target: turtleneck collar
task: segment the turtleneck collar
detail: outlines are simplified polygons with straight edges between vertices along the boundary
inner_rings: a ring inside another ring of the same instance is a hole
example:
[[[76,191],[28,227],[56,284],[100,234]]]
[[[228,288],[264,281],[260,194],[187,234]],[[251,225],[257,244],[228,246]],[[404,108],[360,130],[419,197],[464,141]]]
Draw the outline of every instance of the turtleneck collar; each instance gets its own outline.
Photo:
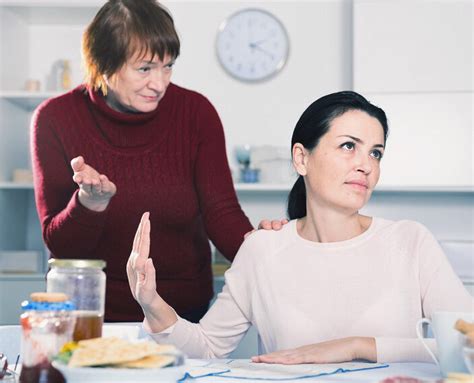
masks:
[[[156,109],[150,112],[142,113],[130,113],[120,112],[112,108],[108,105],[104,96],[101,91],[95,91],[89,87],[86,87],[86,92],[88,92],[91,101],[95,109],[100,113],[106,118],[122,124],[128,124],[132,125],[145,123],[155,118],[161,108],[161,105],[165,102],[167,98],[168,92],[172,86],[171,83],[168,88],[167,92],[163,98],[159,103]]]

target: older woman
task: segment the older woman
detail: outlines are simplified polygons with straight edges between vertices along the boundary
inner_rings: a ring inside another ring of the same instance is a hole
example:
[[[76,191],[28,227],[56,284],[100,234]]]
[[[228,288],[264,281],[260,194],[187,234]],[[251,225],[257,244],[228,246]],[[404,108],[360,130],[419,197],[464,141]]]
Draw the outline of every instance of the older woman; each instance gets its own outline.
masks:
[[[149,255],[160,266],[157,278],[157,288],[161,295],[174,306],[181,316],[197,322],[206,311],[213,292],[209,238],[228,259],[232,260],[247,233],[253,228],[237,202],[226,155],[223,128],[214,107],[203,95],[170,83],[174,63],[180,53],[180,43],[170,14],[155,0],[110,0],[102,7],[83,35],[83,53],[87,82],[66,94],[47,101],[38,107],[32,121],[31,143],[37,207],[45,241],[53,256],[59,258],[96,258],[107,260],[107,287],[105,320],[136,321],[143,319],[143,313],[129,292],[125,269],[130,245],[141,213],[146,210],[152,212],[154,245]]]
[[[222,292],[199,324],[192,324],[180,317],[156,291],[154,261],[148,257],[150,244],[150,229],[149,213],[144,214],[137,232],[127,269],[131,290],[145,312],[145,326],[156,341],[176,344],[193,358],[224,357],[234,350],[251,324],[257,328],[265,355],[253,357],[254,362],[283,363],[329,363],[362,359],[381,362],[412,361],[431,361],[430,357],[416,337],[415,326],[419,319],[436,311],[472,311],[473,300],[453,271],[436,240],[424,226],[414,221],[394,221],[362,215],[358,212],[367,202],[379,179],[381,162],[385,149],[388,128],[385,112],[354,92],[339,92],[321,98],[311,104],[298,121],[292,137],[292,151],[294,167],[300,176],[290,194],[288,205],[289,223],[279,232],[263,231],[252,234],[243,244],[225,278],[226,283]]]

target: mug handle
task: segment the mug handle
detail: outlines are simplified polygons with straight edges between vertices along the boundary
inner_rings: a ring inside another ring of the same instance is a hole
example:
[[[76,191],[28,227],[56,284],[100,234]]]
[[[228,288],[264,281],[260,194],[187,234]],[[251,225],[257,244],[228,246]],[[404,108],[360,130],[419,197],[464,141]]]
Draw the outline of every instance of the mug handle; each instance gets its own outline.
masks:
[[[432,325],[432,323],[429,319],[425,318],[422,318],[417,322],[416,327],[416,331],[417,337],[421,342],[429,354],[438,366],[439,366],[439,362],[436,357],[432,351],[428,346],[424,339],[425,339],[423,335],[423,324]]]

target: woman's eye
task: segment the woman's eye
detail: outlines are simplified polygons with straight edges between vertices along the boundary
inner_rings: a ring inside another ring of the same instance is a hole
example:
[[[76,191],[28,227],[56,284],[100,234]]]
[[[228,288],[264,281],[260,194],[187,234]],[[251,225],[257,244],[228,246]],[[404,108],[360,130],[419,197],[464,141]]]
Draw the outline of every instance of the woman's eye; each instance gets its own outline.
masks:
[[[348,150],[353,150],[355,146],[356,145],[352,142],[346,142],[341,145],[341,148]]]
[[[150,69],[150,67],[141,67],[137,70],[141,73],[145,73],[149,71]]]
[[[382,159],[383,155],[383,153],[382,152],[378,150],[373,150],[371,154],[374,158],[378,160]]]

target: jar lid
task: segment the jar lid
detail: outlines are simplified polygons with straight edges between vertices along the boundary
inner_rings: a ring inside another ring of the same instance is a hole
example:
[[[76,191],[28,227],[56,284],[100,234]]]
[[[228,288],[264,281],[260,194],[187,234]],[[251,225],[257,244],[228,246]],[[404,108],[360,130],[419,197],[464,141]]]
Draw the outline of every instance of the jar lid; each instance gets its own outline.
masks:
[[[48,262],[50,268],[56,267],[67,268],[91,268],[102,269],[106,267],[106,263],[104,260],[82,259],[59,259],[51,258]]]
[[[47,311],[70,311],[75,310],[75,306],[73,302],[69,301],[57,302],[42,302],[30,301],[26,300],[21,303],[22,310]]]
[[[22,302],[21,306],[23,310],[48,311],[70,311],[75,309],[75,305],[71,301],[67,300],[68,298],[67,294],[59,293],[38,292],[30,294],[30,301],[26,300]]]

